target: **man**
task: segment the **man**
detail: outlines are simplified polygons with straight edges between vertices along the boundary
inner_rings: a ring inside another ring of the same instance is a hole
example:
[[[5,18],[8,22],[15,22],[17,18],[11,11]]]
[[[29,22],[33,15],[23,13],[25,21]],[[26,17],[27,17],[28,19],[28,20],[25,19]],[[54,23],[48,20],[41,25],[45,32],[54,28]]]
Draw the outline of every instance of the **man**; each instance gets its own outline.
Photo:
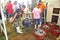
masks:
[[[14,1],[13,7],[14,13],[18,8],[19,10],[19,5],[17,1]]]
[[[39,4],[39,8],[41,9],[42,12],[46,7],[46,5],[44,5],[41,1]]]
[[[41,2],[39,3],[40,4],[40,7],[39,8],[41,9],[42,12],[41,12],[42,13],[42,17],[44,17],[42,18],[43,19],[43,22],[42,23],[44,23],[44,20],[45,20],[45,16],[47,16],[45,15],[46,5],[44,5],[44,3]],[[43,18],[44,18],[44,19]]]
[[[38,3],[37,8],[36,6],[33,10],[33,17],[35,25],[35,28],[33,29],[36,29],[38,23],[38,29],[40,27],[42,22],[41,19],[41,8],[40,10],[39,5]]]
[[[7,6],[8,18],[10,19],[13,15],[13,6],[10,0],[7,5]]]
[[[20,14],[25,8],[25,7],[26,6],[22,5],[21,9],[18,9],[16,10],[14,15],[12,19],[11,17],[11,20],[9,20],[10,23],[14,22],[14,26],[16,27],[17,33],[23,33],[21,29],[20,30],[19,20],[18,22]]]

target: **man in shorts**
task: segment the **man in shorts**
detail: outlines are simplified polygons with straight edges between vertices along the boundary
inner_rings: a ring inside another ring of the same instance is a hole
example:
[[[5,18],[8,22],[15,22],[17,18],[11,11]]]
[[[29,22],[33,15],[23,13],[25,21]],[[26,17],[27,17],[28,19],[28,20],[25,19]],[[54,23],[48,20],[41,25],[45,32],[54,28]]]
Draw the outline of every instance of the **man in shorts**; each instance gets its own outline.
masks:
[[[42,16],[41,12],[41,8],[40,10],[39,5],[38,3],[37,8],[36,6],[33,10],[33,14],[32,15],[34,20],[35,26],[35,30],[36,28],[37,24],[38,25],[38,29],[41,25],[42,23],[41,14]]]

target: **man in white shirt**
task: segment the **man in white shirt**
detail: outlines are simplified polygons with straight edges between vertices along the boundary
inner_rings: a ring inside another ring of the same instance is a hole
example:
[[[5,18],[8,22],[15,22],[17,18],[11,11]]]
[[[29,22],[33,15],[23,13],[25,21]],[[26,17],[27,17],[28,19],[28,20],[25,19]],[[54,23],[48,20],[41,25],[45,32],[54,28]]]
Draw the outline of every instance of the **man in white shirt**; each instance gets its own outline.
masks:
[[[19,10],[19,5],[16,0],[15,2],[14,0],[13,7],[14,13],[18,8]]]

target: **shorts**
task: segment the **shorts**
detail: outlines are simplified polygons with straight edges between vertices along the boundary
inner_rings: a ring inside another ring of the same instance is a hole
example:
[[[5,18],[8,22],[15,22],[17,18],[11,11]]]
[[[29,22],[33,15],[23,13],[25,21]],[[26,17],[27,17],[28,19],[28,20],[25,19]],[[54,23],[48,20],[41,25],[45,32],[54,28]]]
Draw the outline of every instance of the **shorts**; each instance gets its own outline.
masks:
[[[34,19],[34,24],[40,24],[41,21],[42,23],[42,19]]]
[[[13,17],[13,14],[8,14],[8,18],[9,18]]]

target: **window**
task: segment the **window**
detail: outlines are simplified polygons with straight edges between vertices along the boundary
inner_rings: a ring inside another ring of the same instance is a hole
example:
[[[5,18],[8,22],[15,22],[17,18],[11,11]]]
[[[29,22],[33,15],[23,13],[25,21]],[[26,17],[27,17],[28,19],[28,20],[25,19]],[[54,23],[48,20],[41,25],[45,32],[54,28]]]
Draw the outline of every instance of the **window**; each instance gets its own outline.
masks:
[[[53,14],[59,14],[59,12],[60,8],[53,8]]]

